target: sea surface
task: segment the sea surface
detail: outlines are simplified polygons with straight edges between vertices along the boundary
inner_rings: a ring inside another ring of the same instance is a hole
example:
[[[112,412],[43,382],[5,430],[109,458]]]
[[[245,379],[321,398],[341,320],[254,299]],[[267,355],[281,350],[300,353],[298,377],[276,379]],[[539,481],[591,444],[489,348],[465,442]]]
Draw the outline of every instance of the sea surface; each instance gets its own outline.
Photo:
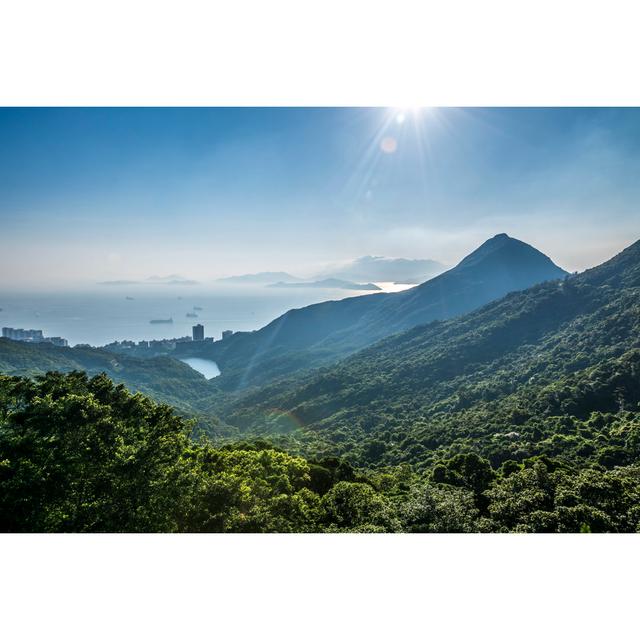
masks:
[[[83,344],[99,346],[115,341],[172,338],[191,335],[193,324],[200,323],[205,326],[205,335],[220,339],[222,330],[245,331],[258,329],[288,310],[327,300],[332,300],[367,294],[357,291],[309,289],[283,289],[253,286],[214,286],[161,285],[148,287],[103,285],[91,290],[79,292],[0,292],[0,326],[27,329],[42,329],[45,336],[59,336],[68,340],[70,345]],[[386,291],[397,290],[407,286],[379,283]],[[172,318],[173,324],[150,324],[150,320]],[[186,313],[195,313],[198,317],[187,317]]]

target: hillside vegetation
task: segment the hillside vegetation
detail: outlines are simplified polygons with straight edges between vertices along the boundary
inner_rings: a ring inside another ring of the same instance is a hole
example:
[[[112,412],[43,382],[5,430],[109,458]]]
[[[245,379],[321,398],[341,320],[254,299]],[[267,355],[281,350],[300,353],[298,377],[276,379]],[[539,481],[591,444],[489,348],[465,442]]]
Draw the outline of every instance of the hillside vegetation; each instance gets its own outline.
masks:
[[[169,403],[185,411],[195,411],[200,401],[212,394],[212,388],[203,376],[184,363],[169,357],[158,357],[151,359],[136,358],[110,352],[103,349],[87,347],[58,347],[44,343],[32,344],[0,338],[0,372],[10,375],[21,375],[32,376],[45,373],[52,370],[63,372],[79,370],[94,375],[105,372],[116,382],[125,384],[130,391],[140,391],[159,401]]]
[[[610,470],[594,467],[574,470],[561,460],[532,459],[496,470],[486,460],[474,454],[460,454],[436,464],[430,472],[418,474],[406,464],[389,470],[355,471],[346,461],[329,457],[311,460],[286,453],[264,442],[237,443],[219,448],[205,441],[195,443],[188,437],[189,425],[167,406],[157,404],[141,395],[132,395],[103,374],[90,379],[83,373],[50,373],[36,380],[0,375],[0,532],[373,532],[576,531],[639,531],[640,470],[636,466]]]
[[[343,456],[359,465],[393,465],[407,462],[426,469],[440,458],[471,451],[488,458],[495,468],[510,460],[518,464],[531,456],[560,454],[578,464],[599,464],[607,468],[636,461],[637,416],[640,399],[640,242],[606,264],[566,280],[547,283],[508,296],[462,318],[434,323],[388,338],[329,369],[244,393],[228,402],[223,417],[249,432],[283,434],[302,451],[311,448]]]

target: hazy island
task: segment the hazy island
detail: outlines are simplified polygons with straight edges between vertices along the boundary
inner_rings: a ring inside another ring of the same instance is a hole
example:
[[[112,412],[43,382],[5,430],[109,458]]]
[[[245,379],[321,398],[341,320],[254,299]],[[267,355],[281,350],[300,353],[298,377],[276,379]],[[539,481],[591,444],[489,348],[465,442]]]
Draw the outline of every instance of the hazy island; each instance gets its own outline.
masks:
[[[266,285],[267,287],[276,288],[310,288],[333,289],[353,290],[372,291],[383,291],[380,287],[372,283],[361,284],[339,279],[331,278],[321,280],[308,282],[286,282],[282,281]]]
[[[268,285],[280,282],[292,283],[301,281],[300,279],[286,272],[272,272],[269,271],[251,274],[238,275],[220,278],[216,280],[217,283],[232,284],[253,284]]]

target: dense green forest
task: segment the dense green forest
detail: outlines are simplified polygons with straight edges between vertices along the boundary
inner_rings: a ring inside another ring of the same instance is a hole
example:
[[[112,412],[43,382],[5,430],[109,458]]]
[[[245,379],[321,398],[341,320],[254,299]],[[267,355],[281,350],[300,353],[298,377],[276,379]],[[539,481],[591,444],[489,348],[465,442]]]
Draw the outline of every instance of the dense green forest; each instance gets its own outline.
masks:
[[[165,405],[158,404],[139,394],[134,395],[102,374],[92,378],[83,373],[49,373],[36,379],[0,376],[0,530],[10,532],[341,532],[638,531],[640,526],[640,469],[634,466],[611,469],[596,465],[578,469],[566,459],[540,456],[518,462],[508,461],[495,470],[489,461],[473,453],[456,454],[419,473],[407,464],[388,469],[358,470],[339,458],[304,459],[258,441],[217,446],[206,440],[196,442],[189,437],[190,425]],[[626,425],[617,430],[638,444],[638,427]]]
[[[389,337],[328,368],[281,378],[269,385],[225,394],[199,376],[190,389],[181,364],[172,383],[172,361],[116,358],[90,349],[80,362],[81,350],[50,348],[52,360],[40,359],[34,347],[18,376],[0,376],[0,529],[7,531],[214,531],[581,532],[640,532],[640,241],[603,265],[586,272],[510,294],[467,315],[414,328]],[[60,366],[62,354],[70,359],[64,366],[107,371],[92,378],[80,372],[35,374]],[[110,378],[141,390],[145,379],[155,400],[131,392]],[[145,367],[161,375],[144,378]]]

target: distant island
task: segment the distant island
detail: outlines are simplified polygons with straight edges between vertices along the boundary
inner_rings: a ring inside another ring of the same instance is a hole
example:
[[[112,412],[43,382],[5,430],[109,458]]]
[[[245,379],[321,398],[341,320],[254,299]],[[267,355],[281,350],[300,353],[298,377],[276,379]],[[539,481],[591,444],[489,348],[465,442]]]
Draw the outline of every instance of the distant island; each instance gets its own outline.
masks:
[[[364,256],[326,270],[321,274],[317,275],[315,279],[326,278],[334,278],[360,282],[392,282],[408,284],[422,283],[445,271],[447,267],[437,261],[426,259],[391,258],[379,256]]]
[[[311,282],[285,272],[275,272],[269,271],[219,278],[214,282],[228,284],[249,284],[279,287],[287,285],[298,285],[306,287],[372,290],[379,290],[371,282],[392,282],[406,284],[415,284],[424,282],[445,271],[448,267],[434,260],[424,259],[392,258],[380,256],[364,256],[341,263],[329,265],[319,273],[311,276]],[[335,284],[327,285],[323,283],[333,279]],[[363,282],[369,284],[362,286],[353,286]],[[350,285],[338,284],[339,280]]]
[[[181,285],[194,285],[199,284],[198,281],[185,278],[183,276],[176,274],[172,274],[167,276],[160,276],[154,275],[149,277],[144,283],[145,284],[149,283],[154,284]]]
[[[286,283],[290,283],[299,282],[301,279],[284,272],[261,272],[254,274],[249,274],[225,277],[217,279],[216,282],[220,283],[235,284],[257,284],[266,285],[277,284],[281,282]]]
[[[361,284],[334,278],[323,279],[323,280],[307,282],[279,282],[265,286],[276,288],[310,288],[333,289],[353,290],[372,291],[383,291],[380,287],[372,283]]]
[[[173,274],[168,276],[159,276],[155,275],[151,276],[145,280],[114,280],[97,282],[99,285],[116,286],[145,285],[153,284],[158,285],[196,285],[200,283],[195,280],[188,279],[176,274]]]
[[[170,324],[174,323],[172,318],[167,318],[169,319],[155,319],[149,320],[150,324]]]
[[[109,281],[103,281],[96,283],[100,285],[115,286],[125,286],[132,285],[141,284],[141,282],[132,280],[113,280]]]

